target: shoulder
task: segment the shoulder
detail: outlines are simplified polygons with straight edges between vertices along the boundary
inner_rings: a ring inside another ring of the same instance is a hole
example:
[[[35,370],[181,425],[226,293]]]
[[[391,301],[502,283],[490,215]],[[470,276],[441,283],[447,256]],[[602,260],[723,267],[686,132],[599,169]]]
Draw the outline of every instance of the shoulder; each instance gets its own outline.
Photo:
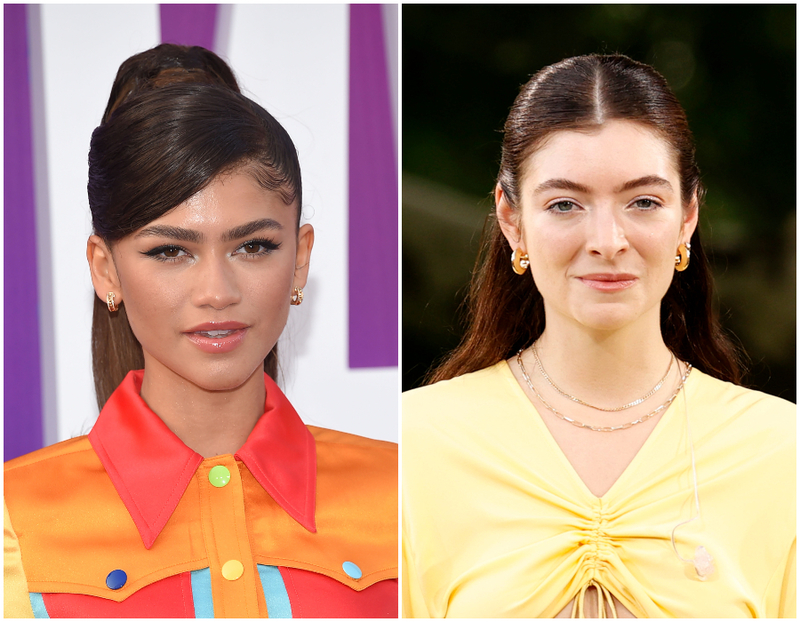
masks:
[[[780,469],[790,468],[794,471],[793,463],[796,443],[796,405],[786,400],[714,378],[697,370],[692,370],[692,384],[687,387],[687,399],[686,406],[700,443],[704,444],[709,451],[717,450],[720,457],[726,456],[740,464],[746,460],[754,464],[771,464],[780,465]]]
[[[57,443],[11,460],[4,464],[4,492],[12,518],[17,510],[23,505],[37,506],[43,502],[49,503],[53,498],[63,498],[63,491],[96,486],[100,481],[106,481],[105,472],[86,435]]]
[[[318,483],[320,487],[338,487],[345,486],[351,490],[360,490],[361,494],[370,497],[385,497],[394,501],[396,507],[398,479],[398,447],[396,443],[371,439],[333,430],[308,426],[309,430],[315,439]]]
[[[740,420],[743,425],[786,431],[792,431],[792,439],[796,421],[797,406],[793,403],[781,398],[714,378],[698,370],[692,370],[693,385],[689,391],[689,399],[711,417],[718,417],[729,423]]]
[[[516,383],[505,360],[496,364],[478,371],[470,373],[405,392],[402,396],[403,420],[404,428],[410,419],[411,424],[420,419],[429,421],[431,416],[438,416],[446,412],[479,409],[488,402],[495,402],[509,397],[509,386],[513,387]]]
[[[79,463],[93,460],[96,456],[86,436],[81,436],[51,445],[8,461],[4,463],[4,476],[6,480],[32,475],[37,476],[47,471],[58,470],[68,463]]]
[[[4,466],[4,494],[10,515],[16,528],[27,532],[35,525],[48,524],[52,521],[63,521],[69,512],[78,508],[97,508],[106,503],[117,503],[124,510],[119,498],[98,457],[85,435],[52,445],[6,462]]]
[[[390,453],[392,452],[397,453],[397,444],[392,442],[373,439],[339,431],[320,427],[310,426],[306,426],[314,438],[317,445],[323,445],[330,444],[358,448],[363,451],[381,453],[386,452]]]
[[[378,465],[383,464],[396,470],[398,447],[396,443],[372,439],[352,434],[329,429],[312,426],[306,426],[314,438],[318,456],[334,455],[341,460],[346,458],[363,462],[369,462]]]
[[[420,466],[438,464],[444,460],[461,460],[465,454],[484,455],[493,446],[503,446],[528,425],[532,407],[506,362],[502,361],[490,367],[404,393],[402,405],[403,426],[402,433],[404,455],[414,457],[409,459]]]

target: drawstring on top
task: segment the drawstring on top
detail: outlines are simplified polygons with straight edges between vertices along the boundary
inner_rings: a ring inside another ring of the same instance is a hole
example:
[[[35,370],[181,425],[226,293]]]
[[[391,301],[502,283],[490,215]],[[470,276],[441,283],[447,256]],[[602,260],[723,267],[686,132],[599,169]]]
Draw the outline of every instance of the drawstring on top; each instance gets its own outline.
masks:
[[[583,586],[575,598],[572,609],[571,618],[577,618],[581,619],[586,618],[585,599],[586,593],[588,589],[594,587],[597,593],[597,618],[607,618],[606,605],[610,608],[612,618],[618,618],[612,595],[606,588],[594,580],[591,580]]]

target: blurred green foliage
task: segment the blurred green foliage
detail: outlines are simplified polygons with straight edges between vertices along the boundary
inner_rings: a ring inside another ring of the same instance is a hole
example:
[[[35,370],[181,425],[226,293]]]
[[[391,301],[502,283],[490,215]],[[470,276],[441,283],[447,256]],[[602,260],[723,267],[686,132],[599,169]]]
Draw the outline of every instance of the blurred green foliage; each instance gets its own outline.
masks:
[[[724,326],[742,342],[751,359],[750,385],[795,401],[796,390],[795,343],[796,15],[796,5],[403,5],[402,14],[403,276],[403,389],[417,386],[430,365],[458,342],[461,332],[459,309],[468,282],[499,161],[503,122],[520,86],[540,68],[570,56],[591,53],[621,53],[650,64],[664,74],[684,106],[697,142],[697,157],[708,193],[700,224],[705,246],[711,251]]]

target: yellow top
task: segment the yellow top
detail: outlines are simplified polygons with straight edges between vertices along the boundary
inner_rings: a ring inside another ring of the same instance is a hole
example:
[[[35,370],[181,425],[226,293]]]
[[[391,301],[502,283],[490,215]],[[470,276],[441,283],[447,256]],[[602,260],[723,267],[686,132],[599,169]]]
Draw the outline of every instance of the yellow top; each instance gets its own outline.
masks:
[[[554,617],[590,584],[606,589],[637,617],[795,617],[796,592],[795,553],[795,406],[790,402],[723,382],[693,369],[682,394],[669,408],[629,466],[602,499],[592,495],[571,466],[504,361],[492,367],[406,393],[403,397],[403,615],[407,617]],[[692,564],[682,562],[672,549],[672,528],[696,515],[685,402],[695,451],[701,518],[676,529],[677,551],[687,560],[702,545],[714,559],[715,573],[701,582]]]

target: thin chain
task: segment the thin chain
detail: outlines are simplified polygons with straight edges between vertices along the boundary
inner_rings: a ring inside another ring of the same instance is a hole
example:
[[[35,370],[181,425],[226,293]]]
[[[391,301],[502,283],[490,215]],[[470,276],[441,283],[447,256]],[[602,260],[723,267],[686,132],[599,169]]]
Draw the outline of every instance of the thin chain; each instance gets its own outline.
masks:
[[[558,387],[549,376],[544,369],[537,351],[535,342],[531,347],[536,364],[541,374],[554,389],[563,396],[577,403],[594,409],[606,412],[616,412],[628,409],[642,403],[657,392],[663,385],[670,372],[675,357],[672,355],[669,361],[668,367],[664,375],[654,388],[643,396],[623,406],[612,408],[606,408],[595,406],[567,393]]]
[[[669,399],[655,410],[644,416],[636,420],[616,426],[594,426],[580,422],[561,413],[551,406],[545,400],[534,387],[522,361],[522,349],[517,353],[517,361],[524,379],[530,388],[545,407],[559,418],[577,427],[587,429],[598,432],[612,432],[627,429],[635,425],[645,422],[669,406],[675,399],[683,387],[692,369],[692,365],[687,363],[687,368],[681,379],[680,383],[675,391]]]

